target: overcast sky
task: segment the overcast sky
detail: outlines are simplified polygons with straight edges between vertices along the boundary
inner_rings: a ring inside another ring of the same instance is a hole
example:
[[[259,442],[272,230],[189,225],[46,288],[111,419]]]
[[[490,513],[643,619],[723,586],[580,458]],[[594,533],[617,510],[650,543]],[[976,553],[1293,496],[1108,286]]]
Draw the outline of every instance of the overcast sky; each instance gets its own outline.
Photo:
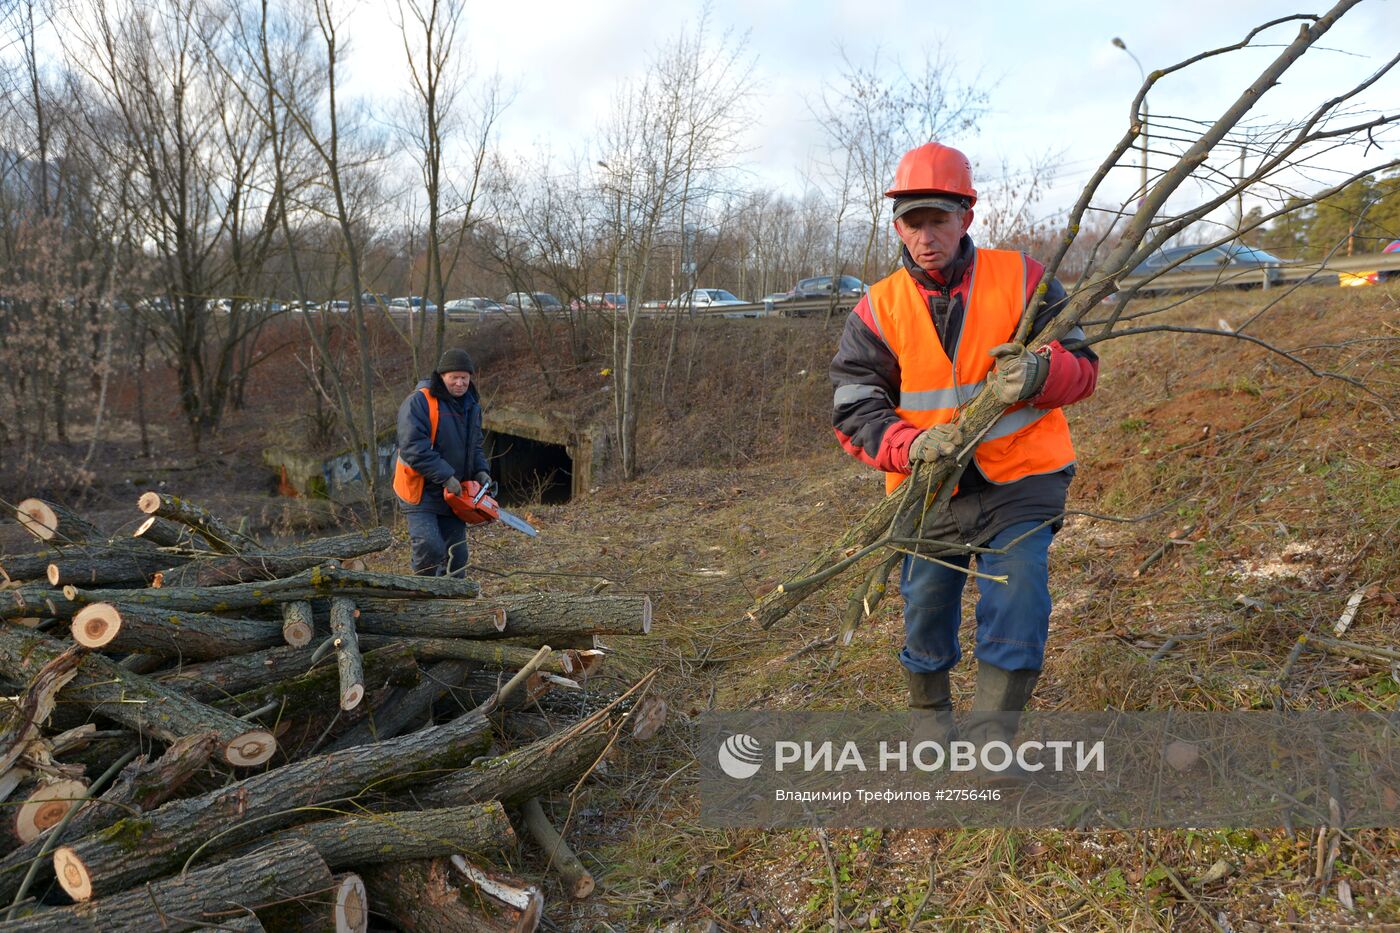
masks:
[[[710,6],[711,31],[746,43],[756,63],[749,157],[757,181],[797,193],[825,141],[808,105],[837,77],[840,47],[858,63],[883,55],[913,64],[938,47],[991,95],[991,111],[976,134],[949,141],[966,150],[985,175],[1006,159],[1017,165],[1036,153],[1057,152],[1062,170],[1049,199],[1055,208],[1068,206],[1128,122],[1129,105],[1140,82],[1138,65],[1110,41],[1120,36],[1148,72],[1211,48],[1238,42],[1253,26],[1309,8],[1281,0],[1181,0],[1142,3],[1063,0],[1059,3],[833,0],[714,0]],[[641,73],[657,49],[697,19],[701,3],[625,0],[469,2],[460,49],[479,75],[498,71],[516,94],[501,123],[501,145],[509,152],[546,144],[556,155],[585,150],[621,80]],[[1400,5],[1390,0],[1366,0],[1346,16],[1261,104],[1259,118],[1285,116],[1344,90],[1379,67],[1400,48]],[[1297,23],[1278,26],[1265,35],[1270,47],[1235,54],[1160,84],[1148,99],[1152,114],[1211,118],[1247,84],[1297,29]],[[363,0],[350,19],[354,91],[370,98],[402,86],[402,48],[394,25],[393,0]],[[1374,107],[1400,103],[1400,84],[1393,75],[1368,97]],[[1135,168],[1116,176],[1110,190],[1124,197],[1138,181]]]

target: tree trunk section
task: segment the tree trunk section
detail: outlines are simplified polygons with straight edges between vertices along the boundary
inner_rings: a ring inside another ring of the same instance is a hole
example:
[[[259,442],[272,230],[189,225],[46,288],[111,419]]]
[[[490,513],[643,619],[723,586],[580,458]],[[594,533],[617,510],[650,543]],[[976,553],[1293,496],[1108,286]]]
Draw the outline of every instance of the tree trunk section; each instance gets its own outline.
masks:
[[[135,539],[148,542],[159,547],[175,548],[179,547],[194,550],[210,550],[209,545],[191,529],[186,526],[152,515],[145,520],[131,535]]]
[[[372,599],[358,601],[357,630],[370,634],[449,638],[486,638],[498,636],[507,624],[506,612],[502,607],[478,605],[476,601],[403,600]]]
[[[219,924],[222,919],[236,919],[252,909],[330,889],[334,884],[329,870],[313,847],[295,840],[262,848],[239,858],[178,875],[102,899],[76,898],[86,902],[45,912],[0,926],[0,930],[33,933],[73,933],[78,930],[99,933],[121,930],[185,931]],[[59,878],[74,877],[69,862],[56,861]]]
[[[609,735],[607,729],[597,726],[582,731],[551,735],[498,756],[476,762],[415,790],[411,795],[414,802],[425,807],[448,807],[494,799],[513,805],[574,783],[592,767],[607,746]]]
[[[524,911],[483,895],[461,877],[448,858],[404,861],[368,867],[362,874],[377,913],[392,918],[397,926],[406,933],[531,933],[538,928],[543,903],[537,891],[530,890],[530,903]]]
[[[383,599],[361,599],[358,604],[364,631],[371,631],[370,625],[398,625],[396,629],[383,632],[427,636],[491,638],[539,637],[552,645],[551,637],[602,634],[649,634],[653,610],[649,597],[558,593],[537,593],[477,599],[467,607],[456,601],[422,600],[410,605],[396,605]],[[498,609],[506,611],[504,629],[493,629],[486,626],[485,610]]]
[[[138,499],[138,509],[148,515],[155,515],[187,526],[200,533],[212,549],[221,553],[236,554],[244,550],[259,550],[256,540],[235,530],[200,506],[174,496],[149,490]]]
[[[142,590],[83,590],[65,586],[64,594],[70,602],[118,601],[175,610],[217,612],[278,605],[285,602],[319,596],[342,596],[354,598],[377,596],[401,599],[437,598],[455,600],[475,597],[480,589],[476,582],[462,579],[353,571],[331,566],[319,566],[284,579],[252,582],[216,587],[165,587]]]
[[[282,630],[283,638],[287,645],[298,648],[305,647],[310,644],[314,634],[314,620],[312,607],[309,601],[297,600],[282,605]]]
[[[355,626],[355,604],[349,598],[337,597],[332,599],[330,613],[330,626],[336,654],[340,680],[339,708],[347,711],[355,708],[363,698],[365,690],[363,664]]]
[[[324,663],[300,676],[277,680],[223,699],[210,700],[214,707],[240,716],[276,702],[280,710],[294,714],[308,711],[323,710],[338,704],[341,691],[341,678],[338,666]],[[391,646],[366,653],[363,658],[363,675],[365,683],[374,686],[412,687],[420,683],[421,672],[413,653],[403,646]],[[279,711],[267,714],[276,718]]]
[[[491,730],[486,716],[475,711],[450,722],[378,744],[315,756],[249,777],[195,797],[168,802],[152,812],[124,820],[55,851],[55,861],[61,886],[77,900],[121,890],[176,869],[199,845],[218,850],[241,845],[308,816],[306,809],[353,796],[371,788],[380,793],[397,785],[431,780],[444,771],[457,769],[488,746]]]
[[[5,621],[24,618],[68,618],[81,607],[70,599],[60,590],[56,590],[44,584],[26,584],[15,588],[0,590],[0,619]]]
[[[51,586],[58,588],[68,585],[87,586],[118,584],[135,584],[145,587],[156,574],[185,562],[188,558],[154,549],[146,550],[133,545],[105,550],[86,550],[56,558],[47,566],[45,576]]]
[[[306,674],[311,669],[310,654],[304,649],[282,646],[264,650],[183,667],[176,671],[158,676],[160,682],[203,702],[209,702]],[[328,665],[327,669],[334,671],[334,665]],[[400,646],[401,650],[409,650],[404,646]]]
[[[70,553],[62,548],[47,548],[36,553],[29,553],[0,558],[0,578],[14,582],[46,580],[49,564]]]
[[[536,651],[522,647],[456,638],[421,638],[366,634],[359,637],[359,645],[365,649],[394,645],[407,645],[420,660],[435,661],[451,659],[469,661],[499,669],[518,670],[532,659]],[[564,653],[553,652],[539,670],[567,677],[572,673],[572,662]]]
[[[221,740],[221,757],[233,766],[246,767],[266,762],[277,749],[273,735],[196,701],[145,676],[138,675],[97,654],[87,654],[73,679],[59,694],[62,701],[85,706],[138,731],[166,742],[205,732],[215,732]],[[25,681],[64,650],[62,644],[30,631],[0,626],[0,674]]]
[[[282,627],[276,623],[245,619],[233,619],[207,614],[162,610],[131,604],[96,602],[87,605],[74,615],[70,631],[75,641],[87,647],[107,651],[143,653],[160,657],[177,656],[194,660],[211,660],[283,644]]]
[[[275,579],[291,575],[328,561],[349,559],[384,550],[392,544],[392,536],[387,528],[380,527],[367,532],[358,532],[316,539],[266,552],[245,553],[238,556],[214,558],[195,561],[180,568],[176,574],[165,576],[166,585],[217,586],[250,581]]]
[[[332,869],[450,855],[459,852],[493,852],[513,850],[517,844],[516,835],[499,801],[441,809],[352,814],[300,825],[272,835],[266,842],[300,840],[311,844]]]
[[[413,725],[420,723],[434,704],[451,690],[461,686],[471,666],[464,661],[448,660],[436,663],[425,674],[417,686],[407,690],[402,690],[337,739],[328,750],[333,751],[396,737]]]
[[[52,501],[36,498],[28,498],[18,504],[15,514],[16,520],[37,539],[59,545],[103,540],[105,536],[96,527],[68,508]]]

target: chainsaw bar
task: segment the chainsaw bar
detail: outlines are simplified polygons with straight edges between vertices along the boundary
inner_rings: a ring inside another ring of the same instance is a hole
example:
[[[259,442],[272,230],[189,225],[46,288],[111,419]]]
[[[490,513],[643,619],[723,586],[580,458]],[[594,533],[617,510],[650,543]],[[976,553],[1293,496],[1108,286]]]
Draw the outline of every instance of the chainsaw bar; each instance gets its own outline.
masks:
[[[534,537],[538,536],[538,531],[527,522],[504,509],[498,508],[498,519],[504,524],[529,536]]]

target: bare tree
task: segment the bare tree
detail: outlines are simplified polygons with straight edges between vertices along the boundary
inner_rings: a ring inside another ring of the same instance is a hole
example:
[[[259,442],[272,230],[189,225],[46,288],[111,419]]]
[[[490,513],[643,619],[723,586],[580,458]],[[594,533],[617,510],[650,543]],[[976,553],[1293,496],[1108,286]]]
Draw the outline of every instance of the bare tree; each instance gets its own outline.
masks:
[[[1285,16],[1252,29],[1242,41],[1196,55],[1150,74],[1132,102],[1129,128],[1099,166],[1073,208],[1039,290],[1028,303],[1015,339],[1025,342],[1048,280],[1061,268],[1110,172],[1125,163],[1145,129],[1138,117],[1142,99],[1153,85],[1203,61],[1250,47],[1262,34],[1293,24],[1297,31],[1246,89],[1213,119],[1176,120],[1171,153],[1172,163],[1155,178],[1134,211],[1122,207],[1125,223],[1091,253],[1086,273],[1073,287],[1066,307],[1029,346],[1037,349],[1082,327],[1089,335],[1077,345],[1161,331],[1239,340],[1262,346],[1313,375],[1360,387],[1393,418],[1384,401],[1351,376],[1318,370],[1303,358],[1257,334],[1277,298],[1233,329],[1204,328],[1157,320],[1179,301],[1129,314],[1130,301],[1166,269],[1125,282],[1126,275],[1170,239],[1229,205],[1243,189],[1272,184],[1282,187],[1322,154],[1348,144],[1365,148],[1400,123],[1400,111],[1351,112],[1363,95],[1400,64],[1400,55],[1271,134],[1235,132],[1266,92],[1359,0],[1341,0],[1326,13]],[[953,460],[917,466],[900,493],[883,499],[837,542],[820,553],[794,578],[761,599],[751,614],[766,628],[849,567],[874,554],[888,554],[890,548],[917,549],[924,516],[944,509],[977,444],[1007,409],[986,389],[963,409],[960,422],[969,441]],[[902,554],[884,556],[851,597],[845,621],[847,634],[879,602],[889,572]],[[1245,138],[1259,146],[1253,170],[1239,176],[1211,163],[1212,151]],[[1307,204],[1326,199],[1356,179],[1396,167],[1400,160],[1382,158],[1303,198]],[[1301,205],[1295,201],[1254,217],[1258,225]],[[1234,224],[1201,246],[1202,250],[1235,238]],[[1100,312],[1104,299],[1117,295],[1111,311]],[[1202,194],[1188,198],[1193,186]]]
[[[636,443],[640,375],[636,343],[641,295],[664,229],[671,223],[684,232],[687,206],[718,187],[717,177],[733,164],[740,127],[741,108],[748,92],[751,71],[743,41],[712,42],[704,16],[692,30],[683,31],[656,57],[641,80],[627,83],[616,96],[613,114],[603,130],[604,197],[614,200],[618,252],[629,301],[625,315],[615,316],[613,338],[615,419],[624,479],[635,478],[638,469]]]
[[[337,254],[345,259],[344,275],[334,275],[331,282],[349,288],[351,329],[358,371],[341,365],[333,335],[339,324],[329,306],[320,314],[304,314],[316,361],[309,369],[318,389],[336,408],[342,428],[358,461],[372,520],[379,521],[380,493],[380,464],[375,389],[378,383],[363,290],[363,258],[370,217],[379,200],[377,181],[372,169],[382,157],[376,142],[354,118],[348,119],[338,96],[338,69],[343,59],[338,12],[329,0],[317,0],[308,17],[291,8],[275,10],[264,0],[254,34],[260,54],[259,79],[265,101],[263,112],[268,123],[276,174],[277,213],[285,241],[294,244],[293,216],[329,216],[334,225]],[[291,195],[307,186],[299,179],[297,151],[304,146],[327,205],[323,210],[315,197],[293,203]],[[292,267],[303,306],[309,306],[307,277],[293,253]],[[311,68],[300,67],[302,62],[316,62]]]
[[[101,441],[116,322],[114,295],[141,274],[142,263],[131,255],[131,232],[124,227],[119,201],[102,196],[110,180],[121,191],[129,175],[92,157],[80,138],[79,89],[70,75],[46,63],[40,49],[42,31],[51,28],[43,5],[33,0],[8,5],[3,23],[8,46],[17,49],[19,66],[4,73],[0,88],[0,271],[0,371],[6,391],[0,394],[0,457],[6,453],[5,472],[16,479],[41,475],[52,484],[78,486]],[[43,447],[50,437],[67,442],[69,393],[82,390],[85,382],[93,394],[93,432],[80,468],[65,475],[41,467]]]
[[[930,53],[916,72],[906,71],[897,60],[887,60],[878,49],[869,65],[856,64],[844,49],[840,51],[842,66],[838,81],[822,90],[821,102],[812,109],[828,134],[832,165],[841,167],[831,175],[849,189],[838,193],[838,202],[849,198],[864,209],[868,221],[861,263],[862,279],[868,282],[876,275],[876,256],[885,254],[890,228],[884,220],[884,194],[901,154],[916,145],[932,140],[950,141],[973,130],[986,111],[989,98],[977,77],[965,83],[956,80],[957,65],[938,52]]]
[[[434,335],[433,359],[441,354],[445,341],[446,291],[443,265],[444,151],[453,134],[452,120],[461,84],[453,52],[464,7],[462,0],[398,0],[399,23],[411,83],[411,125],[407,134],[412,143],[421,175],[427,213],[422,311],[426,312],[427,298],[435,299],[438,309]],[[421,371],[419,355],[423,348],[422,327],[427,319],[410,308],[410,316],[420,318],[419,333],[410,338],[415,373]]]
[[[238,378],[257,359],[245,350],[265,321],[265,309],[242,295],[220,316],[210,302],[222,292],[255,280],[273,234],[260,186],[268,142],[256,117],[224,80],[222,29],[229,9],[204,0],[162,0],[154,4],[92,1],[63,32],[70,61],[83,73],[85,145],[120,172],[125,189],[106,191],[106,197],[123,204],[141,238],[154,252],[157,298],[139,306],[157,343],[175,368],[182,406],[195,448],[219,425]]]

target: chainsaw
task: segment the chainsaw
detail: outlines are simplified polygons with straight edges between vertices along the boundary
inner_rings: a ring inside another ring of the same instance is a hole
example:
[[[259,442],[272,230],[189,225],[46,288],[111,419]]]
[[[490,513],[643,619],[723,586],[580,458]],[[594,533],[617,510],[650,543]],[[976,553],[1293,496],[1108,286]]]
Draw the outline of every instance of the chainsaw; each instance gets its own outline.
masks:
[[[455,516],[469,525],[480,525],[495,521],[499,521],[511,528],[533,537],[538,536],[538,531],[527,522],[500,507],[494,498],[488,495],[488,487],[474,481],[468,481],[462,484],[463,494],[455,495],[444,489],[444,497]]]

